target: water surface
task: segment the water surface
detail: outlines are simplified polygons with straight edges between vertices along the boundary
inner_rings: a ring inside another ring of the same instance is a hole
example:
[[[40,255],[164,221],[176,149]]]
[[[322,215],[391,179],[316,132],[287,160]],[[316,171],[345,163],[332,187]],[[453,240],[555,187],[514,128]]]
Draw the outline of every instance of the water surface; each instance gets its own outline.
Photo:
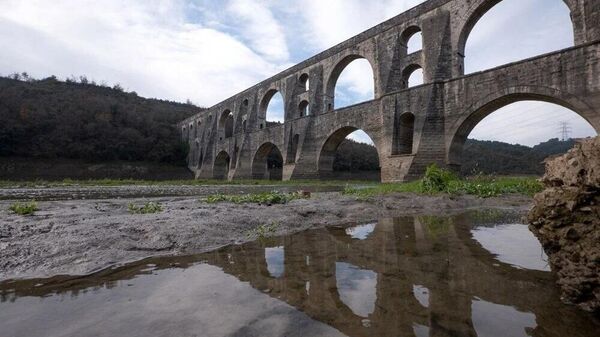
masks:
[[[265,239],[194,256],[152,258],[83,277],[64,276],[47,279],[22,280],[0,284],[0,336],[179,336],[548,336],[597,336],[600,324],[591,317],[560,302],[553,274],[549,270],[539,243],[515,215],[492,211],[449,217],[426,216],[385,219],[372,223],[308,231],[284,237]]]

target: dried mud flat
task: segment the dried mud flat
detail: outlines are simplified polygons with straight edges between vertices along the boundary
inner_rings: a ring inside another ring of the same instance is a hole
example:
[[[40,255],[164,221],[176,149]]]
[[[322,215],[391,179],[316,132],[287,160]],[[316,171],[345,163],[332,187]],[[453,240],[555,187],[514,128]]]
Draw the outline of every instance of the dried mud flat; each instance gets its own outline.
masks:
[[[141,198],[132,199],[60,200],[38,202],[39,211],[32,216],[18,216],[7,210],[13,202],[8,200],[0,201],[0,281],[14,278],[47,277],[62,274],[83,275],[112,266],[151,256],[200,253],[233,243],[240,243],[253,239],[248,233],[262,224],[276,224],[275,235],[281,235],[319,227],[363,223],[383,218],[417,214],[442,215],[462,212],[469,209],[492,208],[509,209],[524,213],[530,208],[531,197],[515,195],[484,199],[471,196],[426,196],[410,194],[396,194],[378,197],[371,201],[360,201],[336,192],[313,193],[310,199],[295,200],[285,205],[234,204],[230,203],[208,204],[194,196]],[[142,215],[128,213],[128,203],[140,204],[149,200],[158,202],[165,208],[161,213]]]

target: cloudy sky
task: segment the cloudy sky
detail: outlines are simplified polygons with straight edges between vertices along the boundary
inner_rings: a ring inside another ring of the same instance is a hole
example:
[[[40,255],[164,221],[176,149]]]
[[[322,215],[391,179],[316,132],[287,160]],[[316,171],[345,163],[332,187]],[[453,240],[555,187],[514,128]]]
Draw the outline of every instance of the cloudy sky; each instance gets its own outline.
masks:
[[[135,91],[142,96],[182,101],[189,99],[200,106],[210,106],[282,70],[369,28],[423,1],[419,0],[185,0],[108,0],[98,1],[76,0],[0,0],[0,75],[25,71],[37,78],[55,75],[61,78],[84,75],[100,83],[120,84],[129,91]],[[483,18],[472,33],[466,49],[466,71],[471,72],[574,45],[568,10],[562,0],[505,0]],[[518,103],[492,114],[474,130],[471,136],[481,139],[493,139],[530,145],[558,135],[558,120],[569,122],[575,137],[596,134],[587,123],[566,109],[542,103]],[[342,74],[336,94],[336,103],[351,104],[372,98],[372,75],[368,63],[356,61]],[[277,103],[274,110],[277,119]]]

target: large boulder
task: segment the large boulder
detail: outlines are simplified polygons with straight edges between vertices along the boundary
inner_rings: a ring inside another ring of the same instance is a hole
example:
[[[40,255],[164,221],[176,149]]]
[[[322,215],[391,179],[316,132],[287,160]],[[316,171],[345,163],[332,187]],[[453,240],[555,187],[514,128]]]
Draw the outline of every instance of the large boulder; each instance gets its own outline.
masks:
[[[586,139],[578,142],[575,147],[563,155],[548,159],[546,163],[546,173],[542,179],[545,189],[534,197],[534,206],[528,214],[529,227],[541,242],[546,253],[551,267],[558,277],[558,283],[561,288],[563,301],[574,304],[589,312],[600,313],[600,136],[593,139]]]

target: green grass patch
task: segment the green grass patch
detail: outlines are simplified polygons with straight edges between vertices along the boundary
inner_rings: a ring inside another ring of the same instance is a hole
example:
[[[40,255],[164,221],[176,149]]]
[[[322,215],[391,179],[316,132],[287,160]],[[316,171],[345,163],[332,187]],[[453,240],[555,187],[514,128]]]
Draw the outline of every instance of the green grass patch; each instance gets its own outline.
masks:
[[[17,202],[11,205],[9,209],[16,214],[23,215],[33,215],[38,209],[37,203],[35,201],[31,201],[29,202],[24,202],[26,203],[18,202]]]
[[[247,232],[246,235],[248,239],[263,239],[267,238],[271,236],[275,233],[279,226],[279,223],[273,222],[275,223],[263,224],[262,224],[255,228]]]
[[[140,206],[132,203],[128,204],[128,209],[130,213],[135,214],[148,214],[159,213],[163,211],[161,204],[154,202],[148,202]]]
[[[285,204],[296,199],[305,198],[299,193],[284,193],[273,191],[274,192],[257,193],[241,195],[232,195],[218,194],[212,195],[200,200],[212,204],[222,202],[229,202],[238,204],[245,203],[270,204]]]
[[[540,192],[543,188],[542,184],[534,177],[515,177],[485,176],[481,175],[464,179],[462,179],[450,172],[433,165],[428,168],[424,178],[418,181],[406,183],[398,183],[382,184],[360,188],[349,186],[342,192],[347,195],[353,195],[360,199],[368,199],[374,196],[392,193],[404,193],[437,194],[444,193],[458,195],[473,195],[485,198],[508,194],[520,194],[532,196],[536,193]]]

